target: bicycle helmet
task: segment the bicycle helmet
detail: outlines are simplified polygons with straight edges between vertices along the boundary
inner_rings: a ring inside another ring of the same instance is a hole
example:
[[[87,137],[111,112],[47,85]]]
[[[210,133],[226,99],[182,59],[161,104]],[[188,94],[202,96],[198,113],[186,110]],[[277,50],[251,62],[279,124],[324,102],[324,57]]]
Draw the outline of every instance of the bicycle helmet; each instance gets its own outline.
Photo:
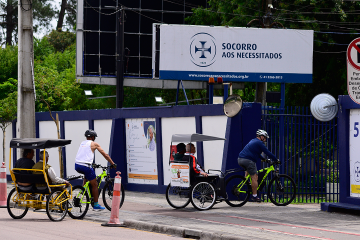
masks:
[[[85,137],[93,137],[91,136],[97,137],[97,133],[93,130],[89,129],[90,130],[86,130],[85,135],[84,133]]]
[[[267,132],[263,130],[259,129],[256,133],[257,136],[263,136],[267,138],[269,138],[269,136]]]

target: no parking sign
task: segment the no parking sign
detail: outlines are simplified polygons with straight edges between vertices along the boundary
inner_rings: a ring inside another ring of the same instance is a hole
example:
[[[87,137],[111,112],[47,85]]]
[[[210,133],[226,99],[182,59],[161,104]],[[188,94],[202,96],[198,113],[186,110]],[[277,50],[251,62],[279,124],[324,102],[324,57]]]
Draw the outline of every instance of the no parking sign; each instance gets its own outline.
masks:
[[[360,38],[357,38],[350,43],[347,50],[347,85],[348,93],[352,100],[357,103],[360,104]]]

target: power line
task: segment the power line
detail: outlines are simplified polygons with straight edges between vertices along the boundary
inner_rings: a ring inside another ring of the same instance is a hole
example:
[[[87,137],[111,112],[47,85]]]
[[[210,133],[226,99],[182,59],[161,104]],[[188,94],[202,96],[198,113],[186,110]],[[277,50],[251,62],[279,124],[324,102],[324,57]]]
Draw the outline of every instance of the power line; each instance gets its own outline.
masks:
[[[138,14],[154,21],[160,23],[165,23],[163,22],[158,20],[147,16],[130,8],[128,8],[124,5],[119,3],[120,6],[126,10],[129,10]],[[105,15],[111,15],[115,14],[120,11],[121,11],[121,8],[111,13],[104,13],[99,11],[88,3],[87,0],[85,0],[86,4],[95,11],[100,14]]]

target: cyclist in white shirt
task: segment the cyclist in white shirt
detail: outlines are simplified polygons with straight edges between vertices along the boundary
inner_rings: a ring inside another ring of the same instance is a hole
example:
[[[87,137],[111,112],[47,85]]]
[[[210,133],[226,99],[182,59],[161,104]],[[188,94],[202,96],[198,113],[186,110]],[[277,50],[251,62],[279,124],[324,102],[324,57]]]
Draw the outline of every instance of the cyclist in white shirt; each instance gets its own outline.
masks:
[[[114,163],[110,156],[104,151],[98,143],[94,142],[98,134],[93,130],[87,130],[85,133],[86,140],[81,143],[75,159],[75,170],[80,173],[85,175],[84,183],[89,180],[91,187],[91,192],[94,198],[94,203],[93,210],[98,211],[106,209],[100,205],[99,206],[98,199],[98,190],[95,171],[91,166],[92,162],[93,164],[95,150],[98,150],[108,162],[112,165],[114,165]]]

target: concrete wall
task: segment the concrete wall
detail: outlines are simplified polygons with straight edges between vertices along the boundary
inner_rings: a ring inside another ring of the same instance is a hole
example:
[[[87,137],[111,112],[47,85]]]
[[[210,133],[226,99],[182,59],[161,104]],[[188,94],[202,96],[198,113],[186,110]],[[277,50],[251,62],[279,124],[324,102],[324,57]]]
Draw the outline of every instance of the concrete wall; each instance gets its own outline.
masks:
[[[203,143],[204,158],[205,160],[204,165],[206,169],[216,169],[220,170],[222,165],[222,159],[224,146],[225,142],[223,141],[211,141]],[[227,121],[227,116],[214,116],[210,117],[206,116],[202,116],[202,130],[204,135],[208,135],[218,137],[225,138],[226,127]]]

